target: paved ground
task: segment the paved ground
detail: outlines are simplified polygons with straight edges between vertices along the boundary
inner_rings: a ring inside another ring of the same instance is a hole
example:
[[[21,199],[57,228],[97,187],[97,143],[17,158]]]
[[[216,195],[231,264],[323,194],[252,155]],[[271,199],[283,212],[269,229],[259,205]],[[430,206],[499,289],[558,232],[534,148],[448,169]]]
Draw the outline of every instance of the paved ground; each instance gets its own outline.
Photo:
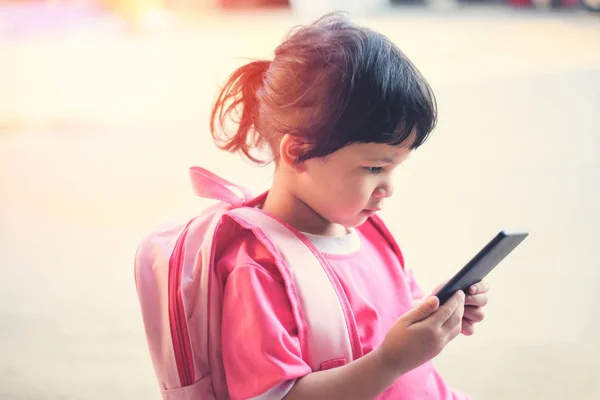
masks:
[[[191,164],[203,165],[258,192],[268,185],[271,168],[249,168],[237,158],[215,151],[206,128],[207,115],[218,84],[243,57],[267,57],[286,30],[298,21],[283,11],[228,15],[207,14],[190,18],[163,33],[127,36],[118,21],[108,18],[42,36],[13,30],[0,37],[0,313],[0,399],[159,399],[145,343],[133,285],[132,258],[139,237],[158,222],[192,213],[202,204],[192,197],[185,170]],[[360,20],[392,37],[430,79],[439,99],[440,123],[434,137],[399,174],[397,195],[382,214],[397,235],[408,261],[427,291],[452,274],[500,228],[528,228],[532,236],[490,276],[493,292],[487,319],[473,338],[459,338],[436,361],[449,381],[480,399],[600,399],[600,320],[600,263],[597,252],[600,235],[600,138],[600,20],[588,14],[471,7],[445,13],[409,8],[392,10]]]

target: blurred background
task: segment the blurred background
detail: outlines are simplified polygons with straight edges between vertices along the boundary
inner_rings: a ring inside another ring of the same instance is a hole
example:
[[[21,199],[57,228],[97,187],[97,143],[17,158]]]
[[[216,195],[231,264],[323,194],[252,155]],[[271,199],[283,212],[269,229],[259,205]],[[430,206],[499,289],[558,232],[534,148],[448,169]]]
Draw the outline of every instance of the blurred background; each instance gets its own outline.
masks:
[[[415,0],[397,1],[375,0],[97,0],[27,1],[0,1],[0,400],[49,399],[160,399],[146,344],[133,279],[133,256],[140,238],[159,223],[192,216],[205,205],[191,191],[186,168],[198,164],[257,193],[269,187],[273,166],[253,167],[235,155],[216,150],[208,130],[208,116],[219,87],[236,66],[255,58],[268,58],[290,28],[332,9],[346,9],[354,20],[386,34],[398,44],[428,78],[439,100],[439,126],[432,137],[397,174],[397,194],[381,213],[398,239],[408,262],[426,292],[451,276],[502,228],[530,230],[530,237],[489,276],[492,289],[486,320],[472,337],[458,337],[435,361],[450,383],[479,399],[600,399],[600,259],[597,252],[600,234],[600,20],[598,0]]]

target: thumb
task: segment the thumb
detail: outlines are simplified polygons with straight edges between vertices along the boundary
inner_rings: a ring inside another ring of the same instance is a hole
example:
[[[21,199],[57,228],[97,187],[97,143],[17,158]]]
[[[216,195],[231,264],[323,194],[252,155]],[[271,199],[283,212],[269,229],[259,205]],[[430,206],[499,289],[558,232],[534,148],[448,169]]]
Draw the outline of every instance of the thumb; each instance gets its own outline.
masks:
[[[402,316],[404,317],[409,325],[413,324],[425,319],[437,310],[439,306],[439,299],[435,296],[431,296],[419,304],[411,310]]]

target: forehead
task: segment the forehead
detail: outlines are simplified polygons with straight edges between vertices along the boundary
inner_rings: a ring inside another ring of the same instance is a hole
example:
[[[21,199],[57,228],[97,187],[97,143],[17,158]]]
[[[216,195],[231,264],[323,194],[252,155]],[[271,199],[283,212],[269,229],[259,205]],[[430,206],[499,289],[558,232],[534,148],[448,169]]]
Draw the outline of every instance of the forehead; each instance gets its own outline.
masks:
[[[340,154],[345,158],[351,158],[363,161],[379,161],[399,164],[407,159],[413,151],[406,146],[394,146],[386,144],[370,143],[360,143],[348,146],[342,149],[344,154]]]

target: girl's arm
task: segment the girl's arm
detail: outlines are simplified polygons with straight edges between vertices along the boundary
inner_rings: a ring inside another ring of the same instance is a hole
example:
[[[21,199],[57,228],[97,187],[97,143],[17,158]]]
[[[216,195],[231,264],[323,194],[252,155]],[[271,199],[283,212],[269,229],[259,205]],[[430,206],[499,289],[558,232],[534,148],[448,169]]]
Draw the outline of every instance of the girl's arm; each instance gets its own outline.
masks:
[[[298,380],[285,398],[285,400],[308,399],[323,399],[334,400],[338,399],[349,400],[373,399],[382,393],[395,382],[402,373],[400,368],[395,371],[387,367],[378,349],[355,361],[340,367],[318,372],[313,372]]]
[[[285,398],[287,400],[313,399],[342,400],[360,400],[376,398],[388,388],[403,374],[423,364],[440,353],[447,343],[457,336],[460,330],[464,307],[464,294],[460,290],[441,307],[436,297],[430,298],[399,318],[390,330],[380,347],[361,358],[341,367],[311,373],[298,380]]]

